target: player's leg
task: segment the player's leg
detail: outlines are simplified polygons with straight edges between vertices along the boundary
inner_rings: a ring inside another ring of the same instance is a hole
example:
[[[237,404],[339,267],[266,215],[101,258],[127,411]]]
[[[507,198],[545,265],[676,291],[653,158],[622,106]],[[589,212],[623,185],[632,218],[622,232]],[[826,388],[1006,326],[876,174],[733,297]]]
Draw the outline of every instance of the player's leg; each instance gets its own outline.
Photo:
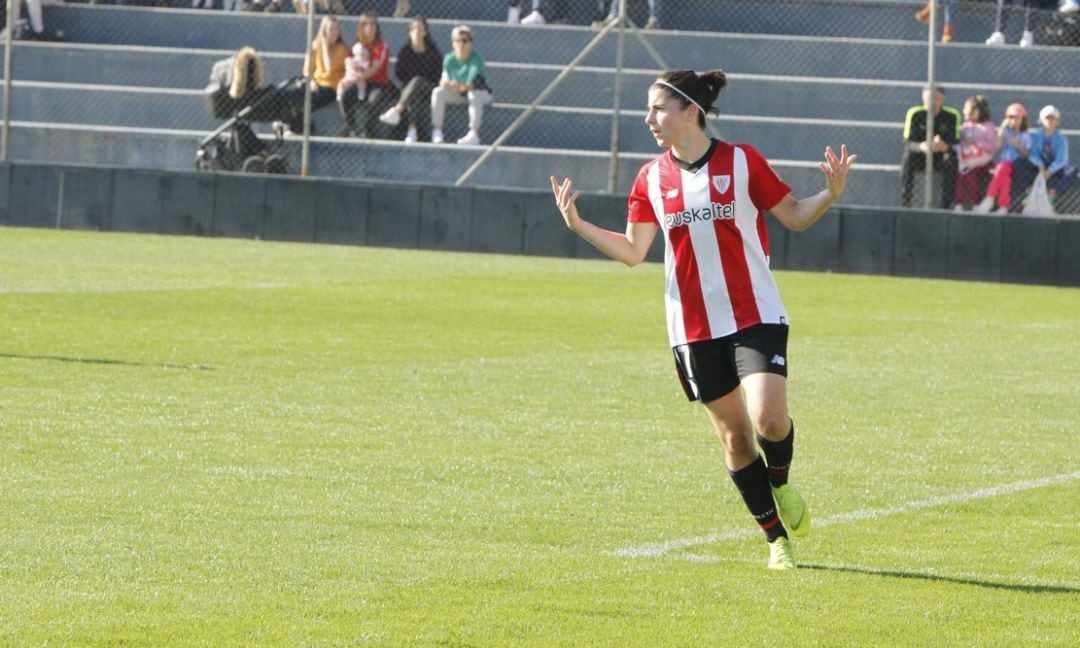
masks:
[[[770,545],[769,567],[775,569],[790,569],[795,567],[793,552],[771,492],[767,470],[764,462],[754,447],[752,425],[740,392],[736,388],[724,396],[706,403],[705,408],[724,449],[726,463],[730,476],[740,493],[746,506],[766,537]]]
[[[789,418],[786,399],[786,378],[775,374],[757,373],[744,377],[743,385],[756,434],[756,442],[764,454],[770,486],[778,507],[780,516],[787,528],[796,536],[804,536],[809,533],[811,524],[810,509],[795,486],[787,481],[792,460],[795,431],[793,421]]]
[[[781,325],[761,325],[739,333],[735,349],[735,361],[743,387],[749,416],[756,433],[756,442],[763,452],[773,496],[776,500],[781,518],[788,529],[796,536],[806,535],[810,528],[810,512],[796,488],[787,481],[793,454],[794,426],[789,414],[787,400],[787,348],[788,328]]]

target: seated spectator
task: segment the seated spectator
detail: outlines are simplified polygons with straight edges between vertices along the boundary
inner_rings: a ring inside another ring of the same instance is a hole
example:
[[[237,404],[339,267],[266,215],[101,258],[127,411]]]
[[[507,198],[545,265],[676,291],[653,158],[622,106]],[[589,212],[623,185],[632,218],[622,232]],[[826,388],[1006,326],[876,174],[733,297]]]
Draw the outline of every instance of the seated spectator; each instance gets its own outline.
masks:
[[[345,61],[351,51],[342,38],[340,25],[337,18],[328,14],[322,18],[318,32],[305,58],[303,73],[309,80],[311,92],[311,110],[313,111],[334,103],[337,97],[337,87],[345,75]]]
[[[660,25],[658,16],[660,11],[660,0],[647,0],[647,4],[649,12],[649,17],[643,29],[659,29]],[[618,20],[619,6],[619,0],[610,0],[610,8],[606,17],[593,23],[594,28],[600,29]]]
[[[232,57],[216,61],[211,70],[210,82],[205,91],[211,114],[218,118],[230,118],[244,105],[250,103],[254,96],[264,85],[263,63],[252,47],[243,47]]]
[[[461,144],[479,145],[484,106],[492,101],[492,93],[486,82],[486,70],[483,59],[473,51],[473,36],[470,26],[460,25],[452,30],[452,52],[445,55],[439,85],[431,93],[432,128],[432,143],[441,143],[445,140],[442,132],[446,104],[468,104],[469,132],[457,141]]]
[[[958,150],[958,175],[954,197],[954,211],[961,211],[979,202],[985,180],[989,175],[994,156],[999,146],[997,133],[994,125],[990,120],[990,112],[988,100],[984,95],[977,94],[968,98],[965,102],[963,110],[964,121],[962,125]]]
[[[340,85],[338,94],[340,108],[347,125],[347,136],[369,137],[373,135],[373,127],[380,112],[388,101],[393,101],[395,90],[389,82],[389,49],[382,38],[377,16],[374,12],[368,11],[361,14],[356,31],[356,41],[350,61],[346,61],[346,72]],[[358,107],[363,112],[358,127],[357,113]],[[351,66],[353,71],[350,78],[348,70]]]
[[[403,45],[397,56],[395,74],[402,85],[402,89],[398,102],[379,117],[382,122],[391,126],[398,126],[403,115],[408,115],[409,124],[405,139],[405,143],[415,143],[419,138],[418,126],[422,118],[430,119],[429,113],[432,90],[439,84],[442,68],[443,55],[430,35],[426,19],[417,16],[410,21],[409,34],[409,42]]]
[[[355,92],[359,101],[363,102],[366,97],[366,82],[363,76],[371,67],[370,51],[358,42],[352,47],[352,55],[346,59],[346,69],[345,76],[337,88],[337,98],[339,103],[343,101],[345,92],[351,91]]]
[[[1061,127],[1061,113],[1054,105],[1048,105],[1043,107],[1039,114],[1041,126],[1030,130],[1031,140],[1030,152],[1027,158],[1018,159],[1014,167],[1015,182],[1013,198],[1028,191],[1037,174],[1041,174],[1047,180],[1047,191],[1052,201],[1056,195],[1064,192],[1077,177],[1077,169],[1069,164],[1068,141]],[[1014,201],[1012,206],[1015,210],[1019,205]]]
[[[986,45],[1001,45],[1005,44],[1005,37],[1003,32],[1004,26],[1004,5],[1006,1],[1012,6],[1013,0],[997,0],[996,18],[994,31],[986,41]],[[1034,44],[1034,34],[1030,27],[1031,0],[1022,0],[1025,8],[1024,21],[1024,26],[1021,38],[1018,44],[1022,47],[1028,47]]]
[[[973,210],[977,212],[988,213],[995,211],[995,206],[1003,211],[1008,211],[1011,202],[1013,167],[1017,159],[1029,157],[1031,137],[1028,131],[1028,121],[1025,107],[1018,103],[1012,103],[1006,110],[1006,114],[997,131],[998,143],[1000,151],[999,160],[993,171],[991,181],[987,189],[986,197]]]
[[[952,43],[955,33],[954,18],[958,8],[958,0],[944,0],[943,2],[939,2],[937,6],[943,6],[943,25],[941,39],[942,43]],[[928,3],[915,14],[916,20],[924,24],[929,23],[931,14],[932,3]]]
[[[903,132],[904,148],[901,163],[901,206],[910,207],[915,171],[926,171],[927,143],[927,114],[932,105],[934,126],[932,144],[932,170],[942,175],[942,187],[941,202],[942,208],[947,209],[951,206],[954,197],[957,169],[957,160],[954,148],[958,140],[962,120],[960,114],[954,107],[945,105],[945,92],[941,86],[935,86],[932,92],[929,87],[923,90],[923,104],[912,107],[907,113]]]
[[[243,115],[246,121],[281,122],[291,130],[302,129],[303,109],[303,89],[288,82],[273,86],[265,86],[263,64],[256,51],[250,47],[243,47],[232,57],[216,61],[211,70],[209,83],[204,91],[209,111],[215,118],[230,119],[246,108],[252,108]]]

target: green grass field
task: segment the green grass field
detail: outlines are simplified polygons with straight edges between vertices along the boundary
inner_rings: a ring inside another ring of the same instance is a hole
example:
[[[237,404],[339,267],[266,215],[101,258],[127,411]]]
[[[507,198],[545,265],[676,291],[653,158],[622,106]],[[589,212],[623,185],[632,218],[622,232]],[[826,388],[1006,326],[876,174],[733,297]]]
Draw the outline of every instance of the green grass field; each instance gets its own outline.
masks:
[[[1080,637],[1080,289],[777,272],[792,321],[790,406],[799,430],[793,476],[814,510],[815,532],[795,544],[802,569],[789,574],[766,571],[767,547],[737,495],[700,406],[684,402],[664,333],[661,266],[626,267],[610,262],[269,243],[253,241],[0,229],[0,646],[203,646],[1077,646]]]

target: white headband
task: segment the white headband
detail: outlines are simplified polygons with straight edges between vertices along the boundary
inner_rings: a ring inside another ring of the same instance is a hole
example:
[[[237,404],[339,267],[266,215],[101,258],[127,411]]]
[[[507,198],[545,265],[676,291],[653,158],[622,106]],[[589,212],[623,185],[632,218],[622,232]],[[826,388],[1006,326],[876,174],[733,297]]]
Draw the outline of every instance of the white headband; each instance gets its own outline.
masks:
[[[706,114],[707,111],[696,101],[683,91],[675,86],[663,80],[657,80],[654,84],[662,85],[670,88],[687,99],[689,101],[699,108],[702,114]]]

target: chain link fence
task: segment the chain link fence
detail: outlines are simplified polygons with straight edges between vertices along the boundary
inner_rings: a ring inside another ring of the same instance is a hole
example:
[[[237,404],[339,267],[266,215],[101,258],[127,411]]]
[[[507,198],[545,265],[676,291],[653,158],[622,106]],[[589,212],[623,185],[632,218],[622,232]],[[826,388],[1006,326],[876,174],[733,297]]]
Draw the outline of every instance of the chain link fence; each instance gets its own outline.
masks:
[[[660,69],[725,69],[730,80],[708,125],[715,137],[754,144],[800,195],[821,189],[817,164],[825,147],[845,144],[859,156],[844,203],[899,208],[906,115],[930,81],[945,88],[945,102],[959,110],[972,95],[985,95],[995,129],[1015,102],[1026,106],[1029,127],[1038,128],[1040,109],[1053,104],[1061,115],[1060,130],[1071,140],[1080,132],[1080,27],[1076,1],[934,2],[867,0],[410,0],[121,0],[92,3],[25,0],[20,7],[8,3],[5,55],[3,159],[171,169],[287,174],[480,186],[544,188],[549,174],[570,175],[586,191],[626,193],[639,166],[659,152],[644,123],[646,91]],[[953,203],[938,174],[915,174],[913,204],[948,207]],[[1075,183],[1056,197],[1058,213],[1080,213],[1080,187]],[[445,56],[469,85],[437,90]],[[474,53],[483,59],[483,67],[454,63]],[[982,196],[991,177],[986,173],[977,189]]]

